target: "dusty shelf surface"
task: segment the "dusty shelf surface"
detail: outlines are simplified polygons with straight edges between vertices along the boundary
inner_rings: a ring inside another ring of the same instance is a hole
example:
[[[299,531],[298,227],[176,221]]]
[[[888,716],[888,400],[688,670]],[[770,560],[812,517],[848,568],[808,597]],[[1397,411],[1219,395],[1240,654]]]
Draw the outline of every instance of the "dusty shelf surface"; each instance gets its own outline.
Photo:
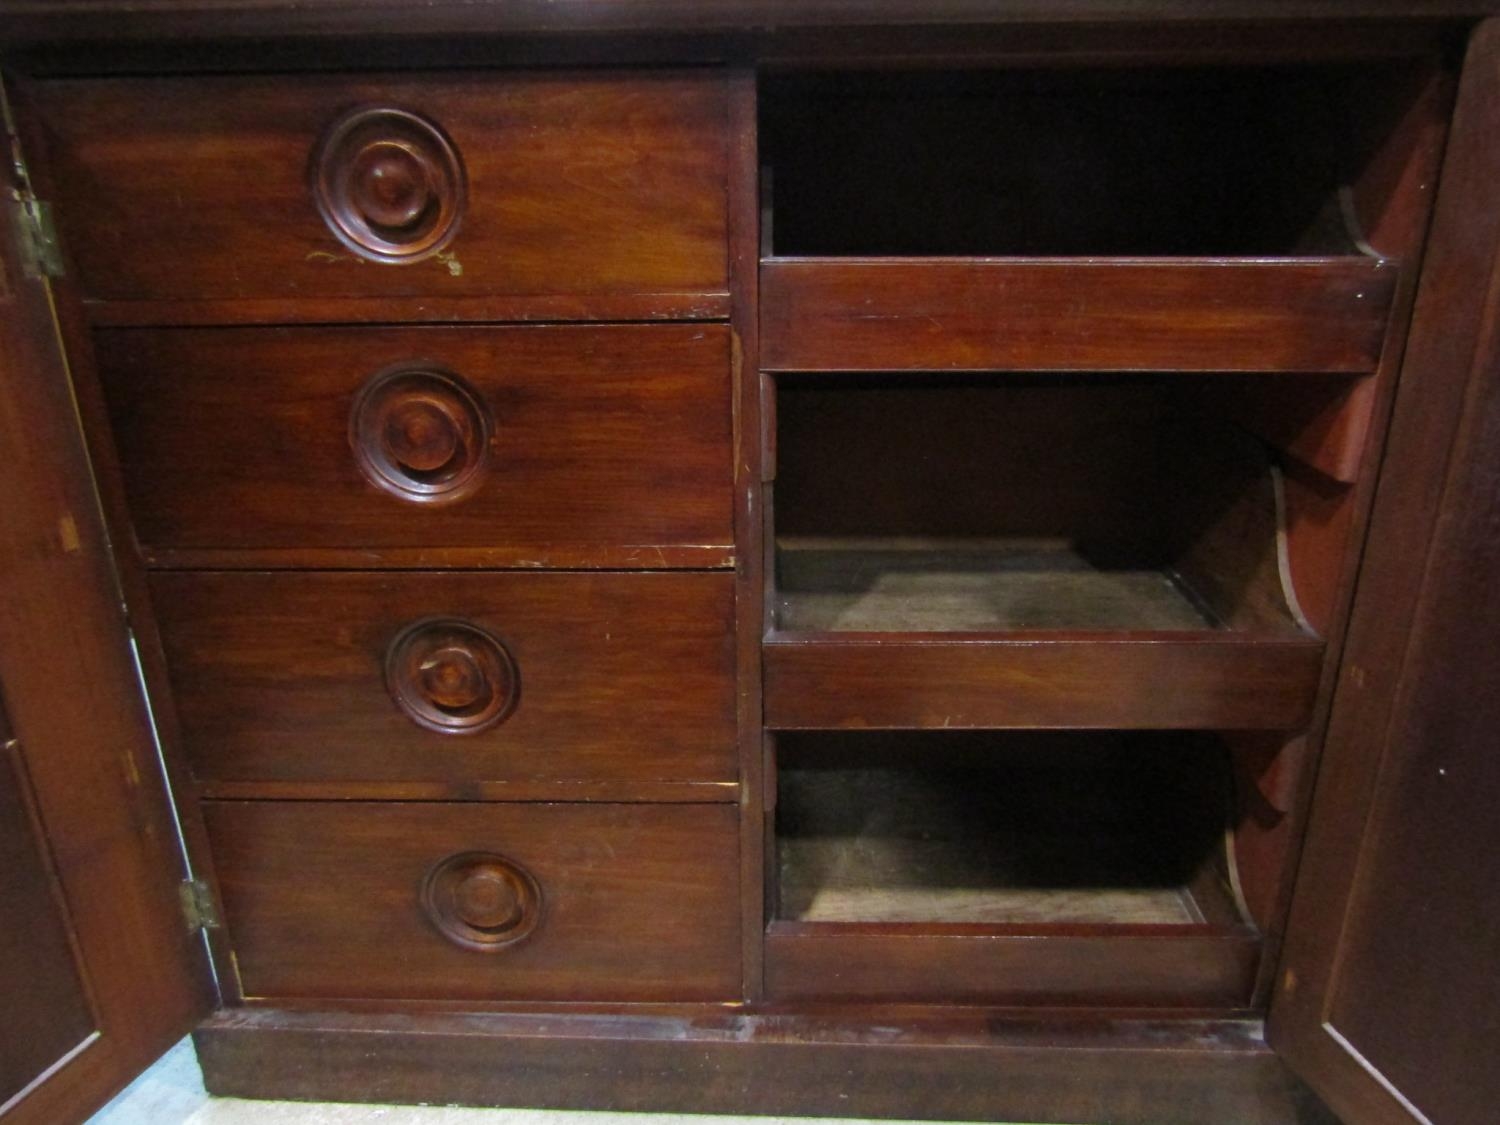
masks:
[[[983,541],[977,544],[788,540],[778,545],[777,628],[787,632],[977,632],[1033,629],[1182,631],[1217,629],[1218,625],[1174,574],[1161,569],[1100,567],[1064,543]]]
[[[778,773],[777,841],[778,919],[806,923],[912,923],[1190,925],[1218,922],[1233,914],[1222,878],[1229,796],[1219,756],[1152,748],[1149,738],[1119,742],[1114,736],[992,740],[979,733],[952,739],[891,735],[833,741],[819,734],[784,743],[823,748],[824,765],[802,768],[792,762]],[[877,761],[856,762],[862,747]],[[891,764],[904,745],[906,762]]]
[[[1206,921],[1191,894],[1184,886],[1106,886],[1040,887],[964,884],[984,874],[985,863],[964,845],[947,841],[853,839],[798,839],[782,841],[780,856],[782,919],[801,922],[1055,924],[1194,924]]]

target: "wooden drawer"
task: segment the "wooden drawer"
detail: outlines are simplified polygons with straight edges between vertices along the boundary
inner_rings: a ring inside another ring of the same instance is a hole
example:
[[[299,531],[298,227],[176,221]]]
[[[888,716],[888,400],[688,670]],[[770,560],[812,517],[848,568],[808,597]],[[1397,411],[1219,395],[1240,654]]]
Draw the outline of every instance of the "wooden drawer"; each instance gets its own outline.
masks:
[[[681,548],[722,566],[732,541],[732,467],[728,330],[721,325],[590,327],[114,330],[98,333],[99,365],[136,531],[149,561],[170,561],[173,548],[491,548],[497,565],[662,566],[658,548]]]
[[[208,802],[204,807],[235,962],[246,998],[649,1001],[732,1000],[739,992],[737,829],[733,806]]]
[[[509,787],[586,781],[617,787],[667,782],[729,783],[736,777],[734,739],[733,579],[729,573],[255,573],[158,572],[150,580],[170,673],[182,737],[199,780],[211,794],[229,783],[389,783],[401,796],[479,797]]]
[[[440,300],[497,296],[555,301],[537,306],[542,315],[607,316],[611,307],[587,308],[588,298],[675,294],[681,315],[705,295],[725,293],[726,87],[711,75],[473,75],[465,76],[281,76],[58,80],[36,83],[28,90],[49,151],[65,239],[88,297],[105,301],[428,297]],[[412,306],[400,319],[433,317],[434,307]],[[382,109],[394,112],[353,119],[350,113]],[[577,308],[555,302],[559,297],[583,300]]]

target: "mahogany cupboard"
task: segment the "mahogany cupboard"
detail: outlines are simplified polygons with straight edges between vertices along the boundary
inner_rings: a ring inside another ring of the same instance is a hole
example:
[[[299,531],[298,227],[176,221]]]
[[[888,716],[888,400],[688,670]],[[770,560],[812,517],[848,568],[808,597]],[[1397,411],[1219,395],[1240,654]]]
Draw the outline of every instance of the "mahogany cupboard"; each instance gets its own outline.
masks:
[[[0,5],[9,154],[0,295],[0,423],[8,484],[0,511],[0,845],[4,850],[0,1112],[7,1123],[76,1121],[193,1027],[210,1090],[239,1095],[665,1110],[1100,1122],[1489,1122],[1500,1094],[1487,1054],[1500,1029],[1500,691],[1500,344],[1500,32],[1479,4],[868,2],[11,2]]]

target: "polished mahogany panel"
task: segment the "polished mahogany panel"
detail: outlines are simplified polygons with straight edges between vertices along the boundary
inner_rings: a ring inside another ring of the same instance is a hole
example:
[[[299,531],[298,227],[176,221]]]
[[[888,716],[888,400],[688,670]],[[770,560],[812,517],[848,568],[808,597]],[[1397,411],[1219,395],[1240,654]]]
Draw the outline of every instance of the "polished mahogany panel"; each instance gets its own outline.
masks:
[[[614,1001],[734,999],[739,988],[738,868],[736,810],[728,805],[640,805],[207,802],[206,810],[237,967],[247,998],[538,999]],[[486,929],[510,934],[512,941],[480,950],[468,934]]]
[[[476,793],[479,783],[729,781],[735,778],[733,579],[728,573],[373,573],[157,572],[150,581],[182,733],[199,782],[445,781],[455,796]]]
[[[87,297],[107,301],[424,296],[432,297],[722,293],[726,286],[725,227],[726,99],[724,79],[708,73],[511,74],[499,75],[298,76],[132,78],[38,83],[32,91],[52,156],[66,238]],[[422,319],[420,304],[401,319]]]
[[[99,365],[135,526],[149,562],[154,548],[509,548],[511,565],[532,565],[559,548],[641,547],[638,565],[651,566],[652,547],[731,545],[732,475],[729,334],[721,325],[588,327],[115,330],[97,333]]]

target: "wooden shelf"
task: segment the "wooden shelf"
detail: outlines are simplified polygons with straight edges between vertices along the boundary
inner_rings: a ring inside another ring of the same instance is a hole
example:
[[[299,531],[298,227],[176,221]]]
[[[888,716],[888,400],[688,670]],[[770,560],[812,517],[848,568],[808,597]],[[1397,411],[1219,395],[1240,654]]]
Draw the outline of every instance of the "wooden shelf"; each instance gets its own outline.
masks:
[[[771,634],[764,647],[765,723],[772,729],[1108,728],[1297,730],[1309,720],[1321,668],[1323,643],[1315,638],[1216,633],[1084,633],[1055,631],[1008,634]]]
[[[1248,627],[1229,628],[1179,575],[1172,570],[1094,568],[1078,552],[1056,546],[986,543],[959,548],[903,547],[884,542],[786,540],[780,552],[775,624],[764,645],[766,723],[774,729],[944,728],[1296,729],[1308,720],[1320,673],[1324,644],[1281,615],[1258,614]]]
[[[1120,928],[1094,933],[1020,928],[1012,931],[942,932],[912,928],[776,923],[767,928],[765,949],[767,992],[775,1000],[833,1000],[858,998],[870,1002],[945,1002],[1002,1005],[1102,1006],[1241,1009],[1250,1005],[1261,940],[1251,930]]]
[[[887,1001],[941,999],[988,1003],[1079,1003],[1235,1006],[1248,1002],[1260,940],[1236,901],[1227,873],[1235,861],[1225,833],[1234,816],[1227,756],[1211,735],[1039,734],[820,735],[778,737],[776,911],[768,929],[768,971],[773,996],[829,999],[872,992]]]
[[[1378,363],[1398,268],[1391,262],[1370,257],[1238,259],[768,258],[761,265],[761,366],[768,371],[816,372],[929,370],[1370,373]]]

